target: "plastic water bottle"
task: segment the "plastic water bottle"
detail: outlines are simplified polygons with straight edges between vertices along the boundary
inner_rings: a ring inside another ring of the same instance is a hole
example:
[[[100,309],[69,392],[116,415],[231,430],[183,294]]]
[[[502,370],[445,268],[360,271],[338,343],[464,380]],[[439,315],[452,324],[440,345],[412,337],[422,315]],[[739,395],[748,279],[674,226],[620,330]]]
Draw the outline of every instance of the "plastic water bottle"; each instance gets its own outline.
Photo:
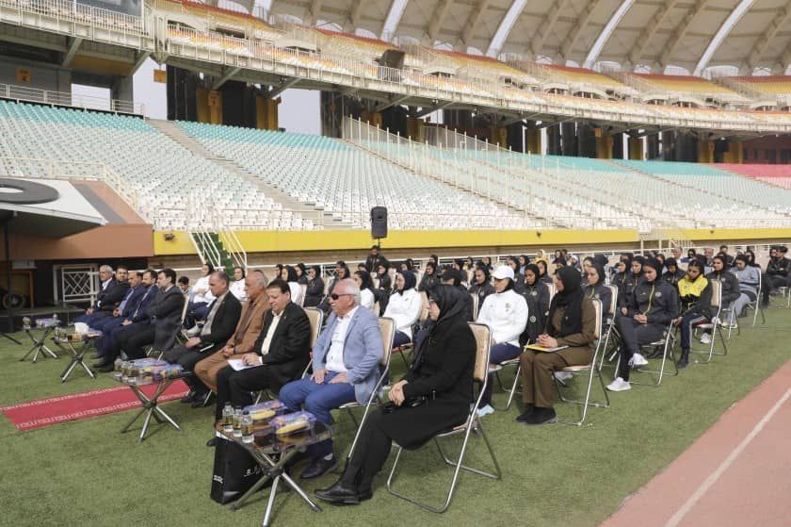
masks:
[[[114,371],[116,372],[120,372],[124,361],[119,357],[114,361]]]
[[[230,402],[225,404],[222,413],[223,430],[225,433],[229,433],[233,431],[233,421],[234,411],[232,406]]]
[[[245,443],[254,443],[253,421],[252,417],[249,413],[249,411],[244,411],[242,418],[242,441]]]
[[[233,420],[233,436],[237,438],[242,437],[242,427],[243,413],[241,408],[238,407],[234,409]]]

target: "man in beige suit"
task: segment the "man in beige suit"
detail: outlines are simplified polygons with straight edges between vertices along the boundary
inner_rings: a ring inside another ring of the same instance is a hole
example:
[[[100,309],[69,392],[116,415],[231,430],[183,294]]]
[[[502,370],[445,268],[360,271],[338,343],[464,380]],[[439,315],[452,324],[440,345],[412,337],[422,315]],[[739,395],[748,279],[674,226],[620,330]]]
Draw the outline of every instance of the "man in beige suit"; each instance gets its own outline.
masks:
[[[257,270],[250,273],[245,279],[245,289],[248,300],[242,307],[242,311],[236,330],[223,348],[200,362],[195,367],[195,373],[206,386],[216,393],[217,387],[217,373],[227,366],[229,358],[235,355],[240,356],[251,351],[262,329],[264,316],[269,307],[266,290],[267,280],[263,273]]]

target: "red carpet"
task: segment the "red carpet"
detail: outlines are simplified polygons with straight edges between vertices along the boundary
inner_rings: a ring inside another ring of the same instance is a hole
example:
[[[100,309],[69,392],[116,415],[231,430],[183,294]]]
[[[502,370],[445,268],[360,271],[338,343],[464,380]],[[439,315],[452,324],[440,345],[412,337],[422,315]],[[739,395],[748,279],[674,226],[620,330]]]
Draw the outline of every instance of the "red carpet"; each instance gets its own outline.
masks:
[[[64,422],[82,419],[95,416],[123,411],[140,407],[141,403],[131,389],[125,386],[115,388],[104,389],[64,396],[39,400],[0,408],[0,412],[11,421],[14,426],[23,431],[44,427]],[[183,397],[188,392],[188,388],[183,381],[176,381],[160,396],[159,401],[163,402]],[[143,386],[142,391],[149,397],[154,393],[156,385]]]

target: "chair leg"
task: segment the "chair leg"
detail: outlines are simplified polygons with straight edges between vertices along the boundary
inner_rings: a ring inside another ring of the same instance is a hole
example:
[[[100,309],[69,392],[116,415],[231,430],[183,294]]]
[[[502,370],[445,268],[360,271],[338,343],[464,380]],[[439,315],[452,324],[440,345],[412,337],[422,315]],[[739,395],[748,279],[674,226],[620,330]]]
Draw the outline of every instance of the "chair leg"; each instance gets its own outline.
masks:
[[[521,364],[518,364],[515,371],[515,376],[514,381],[511,388],[507,404],[504,410],[509,410],[511,406],[516,392],[517,386],[520,380],[521,370]]]

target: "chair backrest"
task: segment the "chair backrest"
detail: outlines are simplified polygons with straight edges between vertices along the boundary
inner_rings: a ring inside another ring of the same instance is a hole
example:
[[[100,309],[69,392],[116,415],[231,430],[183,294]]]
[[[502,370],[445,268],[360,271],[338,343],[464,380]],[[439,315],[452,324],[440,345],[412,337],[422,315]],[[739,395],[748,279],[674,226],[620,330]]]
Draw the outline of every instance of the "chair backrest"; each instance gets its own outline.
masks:
[[[378,289],[379,287],[380,281],[378,277],[372,276],[372,282],[375,289]]]
[[[381,313],[381,309],[379,301],[376,301],[372,307],[372,312],[378,317],[380,314]]]
[[[488,325],[475,322],[469,322],[468,324],[474,334],[476,341],[476,357],[474,373],[474,381],[482,382],[487,378],[488,374],[490,349],[491,345],[491,331]]]
[[[299,284],[301,289],[301,296],[299,304],[302,307],[304,304],[305,299],[307,290],[307,285],[305,284]]]
[[[611,299],[610,306],[607,306],[609,315],[615,315],[617,310],[618,296],[618,287],[615,285],[608,285],[607,287],[611,290],[612,296],[611,294]]]
[[[473,320],[477,320],[479,309],[479,302],[480,300],[478,295],[476,294],[470,294],[471,298],[472,298],[473,316]]]
[[[554,284],[555,283],[546,283],[549,293],[549,302],[550,304],[552,300],[556,293],[556,288]]]
[[[184,304],[182,309],[181,318],[181,324],[183,324],[186,318],[188,312],[190,301],[189,303],[190,291],[188,288],[188,291],[183,295],[184,297]]]
[[[722,293],[722,283],[718,280],[709,280],[712,287],[712,291],[711,306],[719,309],[721,305]]]
[[[428,294],[424,291],[420,291],[421,305],[421,310],[419,318],[419,322],[423,323],[427,320],[429,315],[428,300]]]
[[[315,307],[309,307],[304,309],[309,319],[311,331],[310,340],[310,348],[313,349],[314,344],[320,333],[323,324],[324,314],[321,310]]]
[[[596,313],[596,323],[595,328],[594,335],[597,340],[601,338],[601,332],[603,317],[603,309],[602,302],[598,299],[591,299]]]
[[[384,346],[383,355],[380,361],[380,365],[385,368],[389,363],[392,350],[395,333],[395,322],[392,318],[386,317],[379,317],[378,322]]]

